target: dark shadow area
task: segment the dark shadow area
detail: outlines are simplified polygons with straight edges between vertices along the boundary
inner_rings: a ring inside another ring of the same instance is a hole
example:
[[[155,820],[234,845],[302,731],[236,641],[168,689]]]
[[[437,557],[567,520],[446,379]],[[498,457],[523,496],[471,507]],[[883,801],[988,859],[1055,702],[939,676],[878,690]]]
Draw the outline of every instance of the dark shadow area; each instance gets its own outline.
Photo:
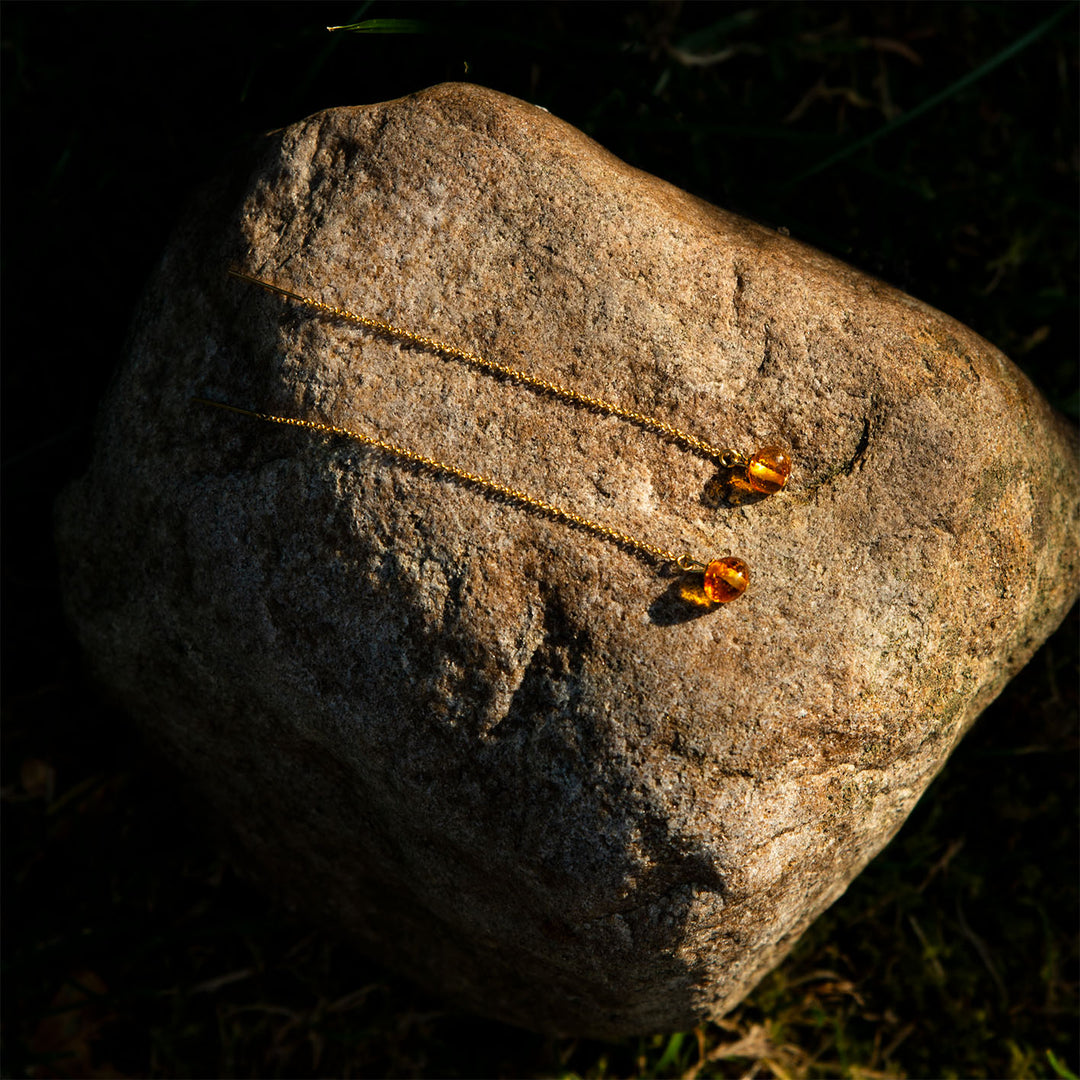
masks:
[[[727,468],[719,465],[715,474],[702,486],[701,503],[711,509],[729,509],[740,506],[752,506],[773,496],[752,489],[745,481],[745,469],[738,467]]]
[[[648,616],[651,623],[659,627],[678,625],[705,616],[722,617],[730,604],[713,604],[705,595],[701,586],[701,576],[692,574],[676,574],[663,592],[652,601],[648,608]],[[730,603],[737,605],[740,601],[736,599]]]

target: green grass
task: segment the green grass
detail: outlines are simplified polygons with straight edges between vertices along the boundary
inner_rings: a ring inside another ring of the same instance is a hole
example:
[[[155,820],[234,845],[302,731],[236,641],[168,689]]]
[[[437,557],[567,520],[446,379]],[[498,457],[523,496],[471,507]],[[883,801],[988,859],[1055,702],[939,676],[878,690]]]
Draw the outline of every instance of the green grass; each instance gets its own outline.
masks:
[[[1077,611],[977,724],[895,840],[741,1007],[717,1024],[612,1043],[544,1038],[457,1013],[270,903],[233,874],[181,784],[86,678],[62,618],[49,535],[54,495],[86,464],[93,411],[119,355],[133,304],[191,190],[251,136],[330,105],[384,100],[447,79],[467,78],[542,104],[635,165],[849,260],[960,318],[1009,353],[1058,407],[1077,417],[1077,9],[1042,4],[480,5],[365,3],[352,10],[281,7],[6,5],[2,24],[4,248],[4,439],[3,1076],[61,1076],[1068,1077],[1077,1074]],[[324,24],[398,20],[437,26],[436,33],[327,34]]]

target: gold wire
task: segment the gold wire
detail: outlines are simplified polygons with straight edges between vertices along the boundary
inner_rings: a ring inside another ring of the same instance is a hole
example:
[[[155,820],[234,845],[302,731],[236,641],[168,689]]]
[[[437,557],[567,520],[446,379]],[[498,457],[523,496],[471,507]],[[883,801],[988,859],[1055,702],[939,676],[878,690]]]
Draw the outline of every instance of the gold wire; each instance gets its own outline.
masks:
[[[230,411],[265,421],[348,438],[398,459],[417,465],[437,475],[448,476],[486,493],[530,509],[554,521],[574,527],[614,544],[654,565],[675,568],[683,572],[703,572],[706,565],[686,554],[680,554],[652,544],[574,512],[564,509],[485,476],[470,472],[447,462],[427,456],[367,434],[316,421],[268,414],[201,397],[193,397],[194,402]]]
[[[410,342],[454,358],[483,371],[504,377],[539,392],[553,396],[565,402],[618,418],[650,431],[685,449],[724,468],[733,468],[747,465],[747,459],[733,449],[716,447],[656,417],[626,409],[600,398],[585,395],[573,389],[483,357],[470,351],[383,321],[330,305],[237,270],[229,269],[230,275],[316,310],[333,315],[375,331]]]

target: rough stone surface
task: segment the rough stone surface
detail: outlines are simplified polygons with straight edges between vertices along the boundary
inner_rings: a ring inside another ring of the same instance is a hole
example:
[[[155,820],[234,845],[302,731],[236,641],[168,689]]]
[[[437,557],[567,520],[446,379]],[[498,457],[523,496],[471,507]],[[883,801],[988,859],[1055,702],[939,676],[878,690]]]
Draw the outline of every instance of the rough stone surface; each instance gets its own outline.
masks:
[[[207,795],[265,879],[402,969],[474,1008],[533,1028],[608,1036],[683,1027],[733,1007],[897,830],[958,739],[1059,621],[1078,591],[1076,439],[1005,356],[955,321],[790,239],[716,209],[624,164],[545,111],[477,87],[447,84],[397,102],[327,111],[265,138],[252,170],[206,192],[170,245],[137,317],[126,362],[105,408],[93,468],[61,501],[57,522],[70,611],[97,671]],[[646,412],[741,452],[782,438],[796,466],[785,494],[731,508],[705,499],[713,467],[650,434],[281,300],[224,274],[231,263],[315,297],[440,337]],[[732,552],[749,561],[754,578],[742,599],[714,610],[684,602],[677,581],[608,543],[346,442],[191,404],[192,395],[355,427],[496,478],[666,547],[704,558]]]

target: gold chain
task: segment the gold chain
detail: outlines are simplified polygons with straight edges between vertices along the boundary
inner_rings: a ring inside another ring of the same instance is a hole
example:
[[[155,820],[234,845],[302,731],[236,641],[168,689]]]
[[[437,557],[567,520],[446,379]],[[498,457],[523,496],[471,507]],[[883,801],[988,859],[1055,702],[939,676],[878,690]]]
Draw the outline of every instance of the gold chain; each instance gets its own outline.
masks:
[[[398,459],[415,464],[437,475],[452,477],[472,487],[530,509],[554,521],[574,527],[607,541],[644,559],[654,565],[675,568],[684,572],[701,572],[706,569],[705,564],[691,558],[649,543],[576,513],[566,510],[492,479],[366,434],[313,420],[285,417],[255,411],[196,396],[194,402],[223,409],[265,421],[348,438]]]
[[[706,563],[651,543],[487,477],[368,434],[312,420],[268,414],[197,396],[196,402],[273,423],[344,437],[440,476],[451,478],[491,496],[508,502],[604,540],[656,566],[704,576],[694,603],[725,603],[744,593],[749,579],[749,567],[740,559],[730,555]],[[781,447],[763,448],[748,460],[734,450],[715,447],[657,418],[623,408],[446,343],[382,321],[333,306],[236,270],[228,271],[233,276],[314,309],[459,360],[478,369],[501,376],[562,401],[625,420],[665,438],[727,470],[745,469],[749,488],[768,495],[783,488],[791,465]]]
[[[747,459],[733,449],[716,447],[656,417],[626,409],[600,398],[585,395],[573,389],[483,357],[470,351],[380,320],[327,304],[234,269],[229,269],[230,275],[314,309],[457,359],[477,369],[504,377],[541,393],[551,395],[565,402],[606,415],[610,415],[652,432],[689,451],[726,469],[747,465]]]

